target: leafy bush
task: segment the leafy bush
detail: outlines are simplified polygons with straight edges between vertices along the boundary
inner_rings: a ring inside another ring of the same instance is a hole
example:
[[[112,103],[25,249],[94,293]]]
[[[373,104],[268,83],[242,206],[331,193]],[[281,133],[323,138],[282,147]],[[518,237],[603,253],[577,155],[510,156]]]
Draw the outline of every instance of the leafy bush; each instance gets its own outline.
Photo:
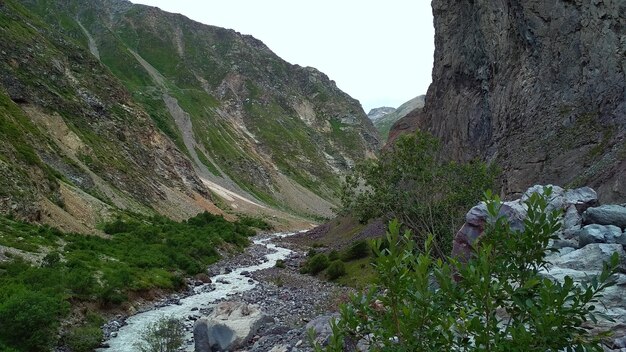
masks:
[[[331,262],[336,260],[339,259],[340,259],[340,255],[338,251],[336,250],[332,250],[328,255],[328,257]]]
[[[492,220],[485,230],[474,256],[465,264],[450,258],[448,262],[434,258],[427,252],[416,255],[416,246],[409,231],[400,236],[400,227],[397,221],[391,222],[387,236],[388,249],[381,249],[382,240],[375,245],[378,284],[368,292],[353,297],[352,302],[341,309],[341,320],[333,325],[333,333],[327,351],[342,351],[346,341],[368,340],[373,351],[602,351],[600,340],[602,336],[591,336],[584,324],[588,319],[595,320],[593,305],[603,290],[614,284],[613,277],[620,259],[615,253],[599,276],[577,286],[568,276],[562,283],[552,281],[539,273],[547,267],[545,259],[549,241],[559,227],[557,213],[546,213],[546,198],[534,194],[527,204],[529,208],[524,230],[520,233],[512,232],[505,218],[498,218],[498,199],[487,201]],[[433,242],[431,236],[424,247],[431,251]]]
[[[136,343],[136,347],[142,352],[173,352],[178,350],[182,345],[184,341],[184,326],[179,320],[172,318],[167,318],[163,317],[157,321],[150,324],[146,330],[141,333],[141,342]]]
[[[15,286],[15,291],[0,293],[0,327],[0,345],[5,344],[18,350],[31,351],[49,351],[55,342],[57,333],[58,321],[67,307],[59,296],[50,296],[44,293],[27,291],[23,286]]]
[[[53,251],[45,255],[42,261],[42,266],[47,267],[53,267],[59,264],[61,259],[60,255],[57,251]]]
[[[319,253],[308,259],[304,266],[305,270],[304,271],[305,273],[309,273],[313,275],[316,275],[327,268],[329,264],[329,260],[327,256],[323,253]]]
[[[329,280],[334,280],[346,274],[346,269],[344,263],[340,260],[334,260],[336,261],[332,261],[328,267],[326,272]]]
[[[71,330],[66,338],[67,346],[71,348],[72,352],[90,352],[95,350],[100,344],[102,340],[103,336],[102,329],[98,326],[81,326]]]
[[[276,261],[275,266],[277,268],[279,268],[284,269],[286,266],[285,262],[283,262],[285,261],[280,259]]]
[[[351,245],[346,251],[343,256],[343,260],[347,261],[364,258],[370,255],[371,251],[367,242],[362,240],[352,243]]]
[[[495,174],[495,169],[477,161],[466,164],[447,162],[441,152],[438,140],[427,133],[419,131],[412,135],[401,136],[392,148],[383,151],[378,159],[370,159],[356,166],[354,173],[346,178],[340,194],[344,213],[354,214],[362,222],[381,217],[385,220],[397,218],[417,236],[420,244],[431,234],[435,235],[433,245],[435,254],[442,257],[450,252],[453,235],[463,222],[465,212],[479,200],[484,190],[491,188]]]
[[[245,215],[239,217],[239,222],[249,227],[253,227],[258,229],[267,231],[272,229],[273,228],[271,224],[260,218],[256,217],[246,216]]]

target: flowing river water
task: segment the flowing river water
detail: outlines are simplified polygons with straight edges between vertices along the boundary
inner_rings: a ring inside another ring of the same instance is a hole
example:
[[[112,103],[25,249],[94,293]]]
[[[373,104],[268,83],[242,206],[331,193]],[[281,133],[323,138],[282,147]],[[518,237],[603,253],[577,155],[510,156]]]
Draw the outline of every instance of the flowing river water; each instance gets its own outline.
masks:
[[[214,305],[216,301],[233,294],[253,289],[258,283],[241,274],[244,272],[252,272],[273,267],[277,260],[285,259],[293,252],[289,249],[277,246],[268,242],[275,238],[289,236],[290,234],[279,233],[252,240],[254,245],[264,246],[272,252],[265,255],[261,264],[237,268],[229,273],[213,276],[211,284],[205,284],[194,288],[194,294],[180,300],[179,304],[157,307],[131,316],[126,320],[126,324],[117,331],[117,336],[107,340],[108,348],[99,348],[97,352],[134,352],[138,351],[136,344],[139,340],[142,332],[152,323],[163,317],[173,317],[181,320],[190,315],[198,314],[197,309],[208,308]],[[187,331],[185,341],[190,341],[192,331]],[[205,285],[213,285],[215,289],[207,292]],[[193,345],[185,345],[186,351],[193,351]]]

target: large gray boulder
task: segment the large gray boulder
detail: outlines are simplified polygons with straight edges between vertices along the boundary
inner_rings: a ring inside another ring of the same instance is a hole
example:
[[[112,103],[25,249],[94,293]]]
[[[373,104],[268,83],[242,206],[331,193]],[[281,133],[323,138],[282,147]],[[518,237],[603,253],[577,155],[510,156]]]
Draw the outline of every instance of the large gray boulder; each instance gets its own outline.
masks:
[[[253,337],[253,336],[263,324],[273,321],[269,317],[262,312],[257,305],[251,305],[241,302],[222,302],[217,305],[213,311],[208,317],[197,320],[194,326],[194,339],[196,352],[208,352],[234,350]]]
[[[315,342],[320,344],[323,346],[327,345],[332,334],[331,321],[334,319],[338,319],[339,316],[335,314],[336,315],[327,315],[319,316],[312,320],[306,325],[305,330],[314,332],[314,338]]]
[[[617,252],[622,260],[620,267],[621,272],[625,272],[624,258],[626,260],[626,254],[621,244],[591,243],[577,250],[572,251],[562,256],[551,257],[550,263],[555,267],[571,269],[591,273],[595,273],[601,271],[603,267],[603,263],[608,262],[612,254]]]
[[[198,319],[194,325],[193,336],[195,347],[195,352],[212,352],[211,348],[211,344],[208,335],[208,324],[206,319]]]
[[[612,225],[607,225],[591,224],[583,227],[578,233],[578,239],[580,247],[584,247],[588,244],[595,243],[609,243],[609,244],[622,242],[624,236],[622,236],[622,231],[619,227]]]
[[[613,225],[617,226],[623,229],[626,228],[626,207],[618,205],[603,205],[601,206],[588,208],[583,214],[583,220],[585,224],[590,224]]]

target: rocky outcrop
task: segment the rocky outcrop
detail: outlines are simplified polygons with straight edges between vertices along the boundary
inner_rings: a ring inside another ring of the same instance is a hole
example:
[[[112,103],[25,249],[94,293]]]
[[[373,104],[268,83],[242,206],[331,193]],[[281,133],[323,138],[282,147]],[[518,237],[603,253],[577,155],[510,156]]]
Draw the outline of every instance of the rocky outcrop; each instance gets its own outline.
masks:
[[[606,205],[598,206],[598,199],[595,191],[588,187],[571,190],[565,190],[557,186],[551,186],[552,190],[547,209],[562,211],[561,228],[557,234],[558,238],[550,244],[557,250],[545,258],[551,264],[542,274],[562,282],[567,275],[578,283],[598,274],[614,252],[621,256],[615,285],[605,290],[598,306],[598,311],[605,315],[592,327],[599,331],[611,330],[614,334],[608,348],[619,350],[626,347],[626,298],[623,294],[626,283],[626,224],[622,222],[622,215],[626,211],[626,207],[618,205]],[[466,260],[471,254],[474,242],[482,235],[485,225],[489,219],[485,204],[481,203],[470,210],[466,216],[466,222],[455,237],[453,247],[453,256]],[[513,230],[522,230],[527,208],[524,203],[533,193],[544,193],[545,186],[533,186],[525,192],[520,199],[503,203],[499,214],[508,218]],[[597,220],[602,224],[593,223]]]
[[[537,183],[550,183],[573,187],[587,184],[595,188],[603,201],[626,199],[626,163],[624,141],[626,121],[626,4],[622,1],[545,1],[541,0],[513,1],[464,0],[460,1],[434,0],[432,4],[435,30],[435,47],[433,81],[427,93],[425,108],[409,115],[397,123],[391,134],[393,140],[398,134],[418,129],[427,130],[442,139],[445,152],[456,160],[470,160],[477,157],[498,164],[503,170],[502,187],[505,194],[520,196],[529,185]]]

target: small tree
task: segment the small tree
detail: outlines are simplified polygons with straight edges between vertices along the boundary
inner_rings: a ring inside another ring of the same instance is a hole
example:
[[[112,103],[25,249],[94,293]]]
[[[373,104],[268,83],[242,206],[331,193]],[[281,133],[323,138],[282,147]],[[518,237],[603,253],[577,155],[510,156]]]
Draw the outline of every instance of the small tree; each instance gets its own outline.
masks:
[[[419,131],[414,134],[401,136],[391,148],[383,151],[377,160],[370,159],[356,166],[354,173],[346,177],[340,195],[344,212],[355,215],[362,222],[375,218],[381,217],[386,221],[396,218],[405,226],[409,228],[418,239],[417,243],[421,245],[429,234],[434,235],[433,254],[442,257],[449,253],[454,233],[462,223],[466,210],[480,200],[483,190],[491,188],[496,173],[494,168],[477,161],[463,164],[448,161],[441,151],[439,142],[433,135]]]
[[[184,327],[180,321],[171,317],[169,318],[163,317],[155,322],[150,324],[141,334],[141,342],[138,342],[135,346],[142,352],[173,352],[178,350],[183,344],[184,332]]]
[[[432,247],[432,236],[426,243],[427,252],[418,254],[410,232],[400,235],[400,226],[396,220],[390,224],[384,248],[379,240],[374,247],[378,277],[377,285],[368,292],[353,297],[352,302],[342,307],[340,320],[334,324],[328,351],[342,351],[345,344],[362,340],[368,341],[372,351],[537,351],[603,351],[599,341],[603,336],[591,336],[583,324],[589,319],[595,320],[593,306],[602,290],[614,284],[611,276],[616,272],[619,259],[616,253],[597,277],[577,285],[567,276],[562,284],[551,280],[539,274],[547,265],[545,257],[549,241],[559,227],[558,214],[545,212],[547,198],[534,194],[528,202],[528,213],[524,231],[520,233],[512,231],[505,218],[497,218],[499,203],[497,199],[488,201],[488,208],[493,220],[487,227],[473,256],[466,264],[451,258],[446,262],[441,259],[433,259],[428,252]]]

